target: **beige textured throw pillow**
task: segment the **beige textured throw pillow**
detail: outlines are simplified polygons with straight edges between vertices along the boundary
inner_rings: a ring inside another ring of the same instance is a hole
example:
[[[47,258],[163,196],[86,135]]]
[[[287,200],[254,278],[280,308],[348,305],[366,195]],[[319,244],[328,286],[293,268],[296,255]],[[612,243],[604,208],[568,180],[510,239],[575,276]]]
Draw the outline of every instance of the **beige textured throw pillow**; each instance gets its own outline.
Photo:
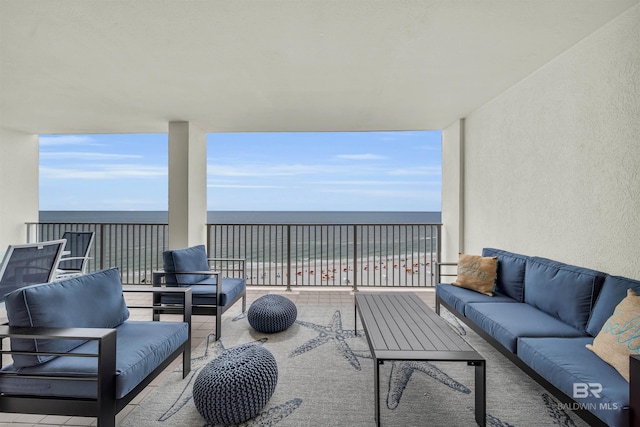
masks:
[[[628,289],[627,296],[617,305],[613,314],[607,321],[601,330],[595,338],[592,345],[585,345],[602,359],[613,367],[629,382],[629,356],[632,354],[640,354],[640,298],[632,289]]]
[[[497,257],[485,257],[473,255],[459,254],[457,269],[457,278],[453,285],[473,290],[489,296],[493,296],[493,292],[495,288],[497,273]]]

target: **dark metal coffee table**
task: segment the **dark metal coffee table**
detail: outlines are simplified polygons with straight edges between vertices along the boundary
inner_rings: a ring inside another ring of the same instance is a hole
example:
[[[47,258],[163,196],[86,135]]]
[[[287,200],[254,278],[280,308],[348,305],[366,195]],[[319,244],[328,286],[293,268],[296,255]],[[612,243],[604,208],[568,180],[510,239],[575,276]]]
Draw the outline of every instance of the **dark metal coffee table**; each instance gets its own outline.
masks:
[[[430,308],[413,292],[395,292],[363,293],[359,292],[355,294],[356,316],[356,327],[358,312],[362,322],[374,363],[375,407],[375,415],[376,425],[380,426],[380,401],[379,366],[388,360],[419,361],[459,361],[475,367],[475,418],[478,425],[485,426],[486,418],[486,398],[485,359],[480,355],[467,343],[438,315]]]

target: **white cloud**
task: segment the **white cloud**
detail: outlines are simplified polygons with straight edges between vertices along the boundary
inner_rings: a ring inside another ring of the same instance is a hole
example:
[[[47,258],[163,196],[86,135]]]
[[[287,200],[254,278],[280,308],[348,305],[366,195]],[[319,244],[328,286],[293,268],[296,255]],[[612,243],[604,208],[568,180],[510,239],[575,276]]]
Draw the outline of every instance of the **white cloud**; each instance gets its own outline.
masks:
[[[390,199],[392,198],[415,199],[423,199],[428,196],[430,192],[422,190],[389,189],[357,189],[335,188],[327,188],[318,191],[324,193],[347,194],[354,194],[360,196],[365,196]]]
[[[46,179],[71,179],[76,180],[80,179],[99,180],[104,180],[126,178],[150,178],[167,176],[168,172],[166,167],[160,167],[144,165],[137,165],[127,164],[125,165],[93,165],[93,167],[84,169],[80,168],[63,168],[41,167],[40,172],[41,178]]]
[[[340,155],[336,155],[336,157],[341,159],[356,160],[379,160],[386,159],[386,157],[384,156],[379,155],[375,154],[342,154]]]
[[[214,163],[208,165],[208,175],[213,176],[240,177],[257,177],[280,176],[292,176],[325,173],[329,167],[321,165],[288,164],[276,165],[272,165],[260,163],[252,164],[247,164],[231,166],[227,165],[219,165]]]
[[[285,188],[281,186],[269,185],[254,185],[232,184],[208,184],[207,187],[210,188],[218,188],[241,189],[256,189],[277,188]]]
[[[440,175],[442,170],[438,167],[422,166],[417,167],[401,168],[392,169],[387,172],[388,175],[396,176],[419,175]]]
[[[143,155],[125,154],[114,154],[90,152],[42,152],[40,155],[42,159],[48,159],[63,160],[67,159],[72,160],[112,160],[135,159],[143,158]]]
[[[348,186],[352,185],[356,186],[361,185],[368,185],[372,186],[377,185],[412,185],[421,184],[414,181],[392,181],[370,180],[338,180],[334,181],[324,181],[310,182],[310,184],[321,185],[331,185]]]
[[[90,145],[94,146],[99,145],[96,140],[86,135],[54,135],[50,136],[39,136],[39,144],[43,146],[49,146],[72,145]]]

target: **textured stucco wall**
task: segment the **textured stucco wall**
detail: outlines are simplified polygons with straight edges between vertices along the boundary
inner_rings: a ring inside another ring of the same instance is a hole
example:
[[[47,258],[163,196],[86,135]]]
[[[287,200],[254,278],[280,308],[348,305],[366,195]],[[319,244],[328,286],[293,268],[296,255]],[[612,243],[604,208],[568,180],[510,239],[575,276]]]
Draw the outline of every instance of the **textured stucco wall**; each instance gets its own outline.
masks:
[[[38,136],[0,129],[0,254],[4,253],[9,244],[15,244],[26,243],[26,229],[25,222],[38,222],[39,160],[39,151]]]
[[[464,226],[464,244],[466,253],[477,253],[487,245],[532,255],[543,256],[640,280],[640,103],[640,4],[621,15],[510,89],[467,117],[465,129]]]

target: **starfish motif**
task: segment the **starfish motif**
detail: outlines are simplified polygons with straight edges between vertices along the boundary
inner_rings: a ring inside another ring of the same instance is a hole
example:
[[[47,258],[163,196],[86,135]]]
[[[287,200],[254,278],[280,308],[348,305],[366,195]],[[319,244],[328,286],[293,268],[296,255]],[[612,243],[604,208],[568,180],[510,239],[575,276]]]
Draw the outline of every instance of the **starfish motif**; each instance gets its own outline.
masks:
[[[303,344],[291,352],[289,357],[295,357],[314,349],[329,342],[333,342],[336,346],[338,350],[349,363],[357,370],[361,370],[361,366],[358,357],[366,357],[371,358],[368,352],[353,350],[347,342],[347,339],[354,338],[358,338],[363,337],[364,331],[360,331],[360,337],[357,335],[355,330],[345,330],[342,326],[341,312],[337,309],[332,317],[331,322],[327,325],[320,325],[300,320],[296,320],[297,324],[314,330],[320,333],[318,336]]]
[[[302,404],[303,400],[298,398],[294,398],[280,405],[274,407],[262,412],[251,419],[243,423],[237,425],[237,427],[256,427],[271,426],[276,424],[293,413]],[[215,427],[211,424],[206,424],[202,427]]]
[[[399,405],[403,392],[415,371],[421,372],[429,376],[456,391],[467,394],[471,392],[465,385],[455,380],[434,365],[428,362],[406,361],[393,361],[392,363],[387,396],[387,408],[394,409]]]
[[[575,424],[568,413],[563,409],[559,406],[558,401],[545,392],[541,396],[544,403],[547,408],[550,417],[555,420],[556,424],[563,426],[570,427],[575,427]]]

